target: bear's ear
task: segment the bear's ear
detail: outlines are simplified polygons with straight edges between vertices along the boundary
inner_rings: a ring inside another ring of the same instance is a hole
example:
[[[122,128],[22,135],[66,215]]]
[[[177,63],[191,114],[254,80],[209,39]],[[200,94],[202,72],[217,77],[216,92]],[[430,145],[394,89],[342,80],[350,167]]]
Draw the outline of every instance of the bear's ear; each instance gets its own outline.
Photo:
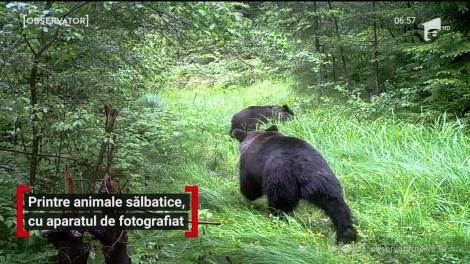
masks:
[[[234,129],[232,132],[232,136],[238,140],[240,142],[242,142],[245,138],[247,136],[247,132],[243,130],[239,129]]]
[[[287,112],[291,114],[291,115],[295,115],[294,114],[290,108],[286,105],[282,105],[282,109]]]
[[[278,127],[276,125],[272,125],[272,126],[265,130],[265,131],[270,132],[270,131],[275,132],[279,131],[278,130]]]

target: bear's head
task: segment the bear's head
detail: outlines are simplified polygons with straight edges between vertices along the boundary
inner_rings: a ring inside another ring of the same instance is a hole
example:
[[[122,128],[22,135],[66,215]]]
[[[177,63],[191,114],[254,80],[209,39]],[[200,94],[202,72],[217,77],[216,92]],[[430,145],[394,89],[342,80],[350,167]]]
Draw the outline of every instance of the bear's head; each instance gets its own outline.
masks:
[[[255,142],[267,137],[276,135],[280,135],[280,133],[278,133],[278,129],[276,125],[273,125],[264,131],[254,131],[248,132],[244,130],[240,129],[234,129],[232,132],[232,136],[237,139],[240,143],[240,148],[241,152],[243,152],[248,148]]]
[[[284,121],[293,119],[294,113],[287,105],[282,105],[281,107],[277,106],[274,108],[276,112],[279,119]]]
[[[283,111],[284,111],[288,113],[292,116],[294,116],[294,112],[286,105],[283,105],[282,107]]]

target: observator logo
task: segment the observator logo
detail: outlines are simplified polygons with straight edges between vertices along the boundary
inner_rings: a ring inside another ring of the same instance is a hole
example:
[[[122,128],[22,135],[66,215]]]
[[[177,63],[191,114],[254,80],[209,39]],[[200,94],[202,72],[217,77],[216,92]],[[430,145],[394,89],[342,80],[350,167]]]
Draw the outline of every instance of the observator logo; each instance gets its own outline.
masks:
[[[86,15],[83,17],[70,17],[66,18],[48,17],[28,17],[25,15],[22,16],[23,20],[23,27],[26,27],[27,25],[46,26],[51,26],[55,25],[60,26],[66,26],[81,25],[87,27],[89,26],[89,17],[90,16]]]

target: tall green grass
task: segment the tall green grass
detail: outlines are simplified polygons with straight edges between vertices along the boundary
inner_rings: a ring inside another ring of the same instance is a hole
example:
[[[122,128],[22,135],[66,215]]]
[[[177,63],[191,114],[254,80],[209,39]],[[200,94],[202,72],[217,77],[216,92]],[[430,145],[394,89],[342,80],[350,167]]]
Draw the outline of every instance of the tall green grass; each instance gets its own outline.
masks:
[[[268,82],[264,81],[249,87],[230,89],[214,87],[196,87],[188,89],[170,90],[160,94],[168,106],[178,117],[175,128],[174,144],[182,146],[185,151],[172,161],[170,156],[167,164],[156,164],[153,170],[153,182],[141,192],[182,191],[184,185],[200,185],[200,219],[211,221],[223,221],[221,226],[201,226],[199,239],[185,239],[181,232],[132,231],[129,246],[136,263],[189,263],[458,263],[469,263],[470,233],[470,139],[464,135],[463,127],[443,119],[436,121],[434,125],[411,124],[392,119],[358,120],[352,117],[344,107],[324,108],[313,106],[301,109],[295,105],[298,100],[289,81]],[[343,184],[347,200],[353,211],[360,238],[356,244],[340,246],[335,244],[335,232],[328,219],[321,211],[304,202],[286,221],[267,216],[265,198],[252,203],[244,199],[238,189],[238,144],[228,136],[231,116],[248,105],[289,104],[296,114],[293,121],[278,124],[282,134],[304,138],[322,153]]]

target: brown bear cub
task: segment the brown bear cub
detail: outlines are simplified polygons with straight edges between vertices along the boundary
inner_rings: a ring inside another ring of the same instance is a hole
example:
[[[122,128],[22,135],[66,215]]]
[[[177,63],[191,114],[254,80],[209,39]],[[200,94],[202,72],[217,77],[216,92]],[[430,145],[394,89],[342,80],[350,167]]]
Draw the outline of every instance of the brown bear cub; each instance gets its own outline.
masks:
[[[356,240],[356,231],[352,224],[352,216],[349,208],[345,201],[341,184],[321,154],[305,141],[299,138],[284,136],[279,132],[275,125],[264,131],[247,132],[238,128],[233,130],[233,135],[240,143],[240,190],[246,198],[253,201],[263,195],[267,195],[269,210],[275,214],[282,212],[288,213],[294,210],[300,199],[308,200],[325,211],[332,220],[337,232],[336,242],[349,243]]]
[[[251,106],[239,112],[232,117],[230,134],[232,137],[232,131],[235,129],[240,129],[246,131],[252,131],[256,130],[258,124],[268,122],[269,120],[276,119],[283,121],[290,120],[294,115],[287,105],[280,106]]]

